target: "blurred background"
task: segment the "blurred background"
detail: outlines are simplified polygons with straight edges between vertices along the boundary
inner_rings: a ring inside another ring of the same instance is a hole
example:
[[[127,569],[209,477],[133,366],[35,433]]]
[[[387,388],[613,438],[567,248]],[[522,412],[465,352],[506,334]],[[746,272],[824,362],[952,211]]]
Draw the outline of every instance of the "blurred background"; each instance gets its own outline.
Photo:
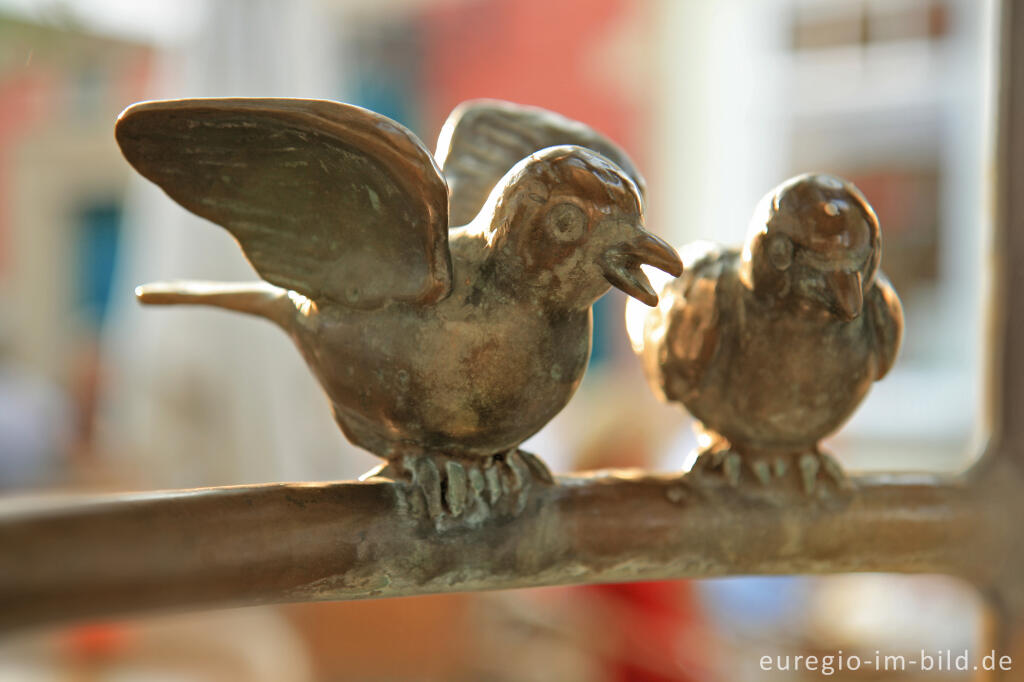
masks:
[[[121,109],[141,99],[208,96],[297,96],[352,101],[403,122],[431,147],[448,112],[464,98],[493,97],[547,107],[592,125],[625,146],[649,180],[648,226],[678,246],[699,238],[739,244],[758,198],[791,174],[818,170],[848,177],[863,190],[880,215],[884,238],[883,266],[905,302],[906,336],[901,359],[830,446],[850,470],[959,470],[969,464],[983,441],[980,394],[996,15],[988,0],[0,0],[0,495],[49,490],[127,490],[357,477],[377,461],[344,441],[315,382],[286,337],[262,322],[208,310],[141,310],[131,296],[135,284],[162,278],[248,279],[254,275],[228,233],[189,215],[129,169],[114,144],[112,126]],[[761,655],[848,652],[916,655],[922,649],[973,649],[981,637],[978,602],[970,590],[945,578],[872,576],[745,579],[552,589],[336,604],[292,605],[89,624],[0,640],[0,680],[37,680],[693,680],[802,679],[797,673],[761,671]],[[695,442],[686,414],[655,402],[628,347],[622,324],[624,297],[615,289],[596,306],[594,353],[584,385],[567,409],[526,445],[560,471],[627,466],[679,470]],[[909,679],[908,673],[861,673],[844,679]],[[967,679],[931,672],[926,679]]]

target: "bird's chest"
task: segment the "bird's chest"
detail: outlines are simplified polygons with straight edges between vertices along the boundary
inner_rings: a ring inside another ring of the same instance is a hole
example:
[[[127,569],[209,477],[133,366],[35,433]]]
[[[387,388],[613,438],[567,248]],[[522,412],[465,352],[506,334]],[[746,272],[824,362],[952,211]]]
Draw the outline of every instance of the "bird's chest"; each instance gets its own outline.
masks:
[[[748,303],[739,309],[739,332],[735,339],[732,362],[743,367],[744,371],[734,373],[752,378],[754,384],[771,393],[800,395],[815,394],[836,384],[847,386],[868,375],[871,355],[863,315],[850,322],[839,321],[824,313],[799,315],[777,313]]]
[[[444,388],[444,400],[454,405],[471,404],[484,407],[484,412],[521,412],[526,401],[543,402],[545,392],[559,393],[563,387],[574,386],[582,376],[589,351],[590,332],[589,315],[550,315],[540,311],[510,306],[445,320],[438,325],[437,332],[423,338],[417,370],[419,375]]]
[[[735,412],[735,417],[752,436],[774,434],[781,438],[807,433],[826,433],[847,417],[867,392],[874,374],[874,362],[865,315],[847,323],[836,319],[823,312],[797,315],[766,310],[755,303],[738,305],[734,327],[737,331],[728,345],[717,379],[726,392],[724,396]]]
[[[316,361],[323,384],[343,421],[352,413],[372,424],[383,438],[407,440],[431,447],[497,451],[506,446],[511,447],[537,430],[565,405],[583,376],[590,348],[590,312],[552,315],[535,309],[522,310],[514,306],[456,306],[456,301],[414,315],[400,309],[324,320],[319,331],[324,341]]]

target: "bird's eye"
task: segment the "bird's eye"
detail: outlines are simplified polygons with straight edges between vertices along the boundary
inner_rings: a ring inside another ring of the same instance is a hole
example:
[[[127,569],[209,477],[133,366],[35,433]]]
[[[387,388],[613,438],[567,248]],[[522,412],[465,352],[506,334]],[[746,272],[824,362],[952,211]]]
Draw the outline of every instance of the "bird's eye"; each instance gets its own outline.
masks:
[[[770,239],[767,249],[767,254],[770,261],[776,269],[783,271],[789,268],[793,259],[793,243],[787,238],[781,235]]]
[[[546,217],[546,221],[551,234],[560,241],[574,241],[582,237],[587,220],[583,210],[571,203],[560,203],[550,210]]]

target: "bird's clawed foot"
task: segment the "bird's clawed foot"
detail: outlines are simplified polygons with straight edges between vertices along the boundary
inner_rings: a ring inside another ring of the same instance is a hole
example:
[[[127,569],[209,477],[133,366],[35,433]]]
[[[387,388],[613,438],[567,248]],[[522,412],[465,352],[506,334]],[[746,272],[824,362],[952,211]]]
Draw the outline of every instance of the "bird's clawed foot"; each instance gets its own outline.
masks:
[[[744,452],[719,441],[713,446],[701,452],[693,466],[689,475],[702,482],[714,477],[733,487],[745,487],[766,490],[796,490],[809,497],[825,497],[848,490],[851,484],[839,463],[830,454],[820,451],[815,445],[812,449],[793,452]]]
[[[407,485],[405,499],[415,514],[428,517],[439,530],[479,525],[491,519],[516,517],[524,511],[536,485],[553,484],[551,473],[543,462],[532,454],[517,449],[490,457],[473,456],[459,457],[436,453],[407,454],[386,463],[363,476],[364,480],[372,476],[389,478]]]

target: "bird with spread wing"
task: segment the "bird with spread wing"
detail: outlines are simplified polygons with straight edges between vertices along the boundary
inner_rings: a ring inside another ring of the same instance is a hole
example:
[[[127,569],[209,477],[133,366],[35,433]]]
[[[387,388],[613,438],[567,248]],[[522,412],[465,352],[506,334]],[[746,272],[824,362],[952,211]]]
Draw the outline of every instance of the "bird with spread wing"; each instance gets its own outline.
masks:
[[[658,298],[639,266],[646,263],[677,277],[683,268],[675,250],[643,228],[643,180],[622,150],[587,126],[545,110],[486,100],[466,103],[454,111],[444,127],[435,160],[412,133],[386,117],[358,107],[329,101],[289,99],[196,99],[139,103],[121,113],[115,138],[131,165],[185,208],[229,230],[265,283],[151,283],[136,290],[140,301],[152,304],[197,303],[258,315],[276,323],[292,338],[329,397],[337,423],[350,441],[387,460],[374,474],[405,482],[414,505],[437,523],[472,522],[520,512],[528,502],[530,486],[551,480],[544,463],[517,448],[565,406],[581,381],[591,349],[591,305],[613,285],[651,306]]]

